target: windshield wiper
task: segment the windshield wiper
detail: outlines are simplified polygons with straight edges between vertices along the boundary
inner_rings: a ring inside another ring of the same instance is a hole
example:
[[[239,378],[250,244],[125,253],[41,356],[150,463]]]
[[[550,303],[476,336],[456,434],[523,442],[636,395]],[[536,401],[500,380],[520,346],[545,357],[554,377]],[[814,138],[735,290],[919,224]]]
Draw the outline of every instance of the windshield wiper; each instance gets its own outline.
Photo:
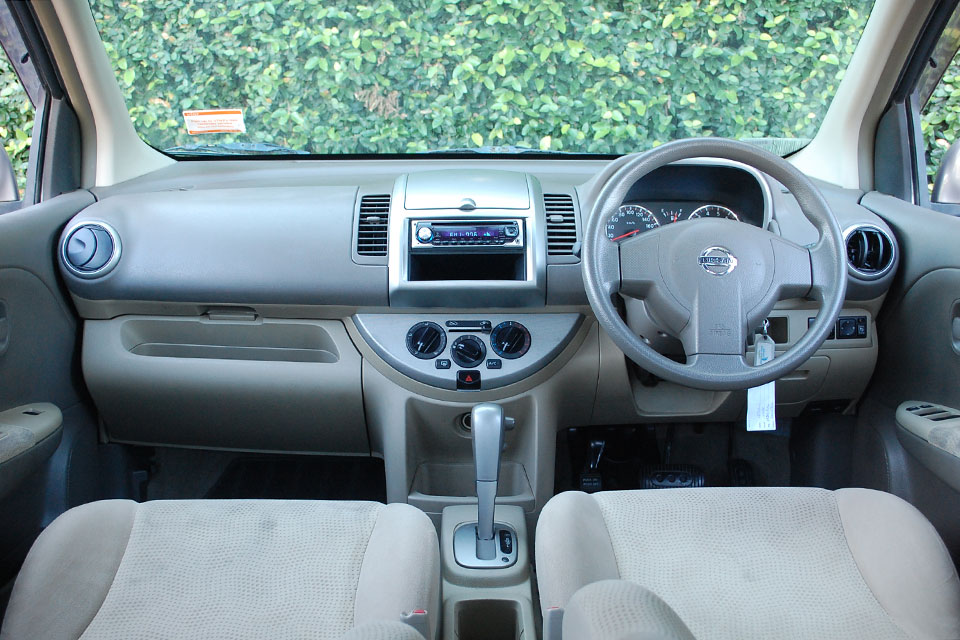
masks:
[[[166,153],[188,155],[310,155],[306,151],[294,149],[267,142],[233,142],[227,143],[190,144],[171,147],[163,150]]]
[[[599,155],[595,153],[552,150],[543,150],[531,147],[511,145],[487,145],[479,147],[465,147],[453,148],[433,149],[415,153],[419,155],[452,154],[462,154],[466,155],[479,154],[510,155],[517,154],[562,155]]]

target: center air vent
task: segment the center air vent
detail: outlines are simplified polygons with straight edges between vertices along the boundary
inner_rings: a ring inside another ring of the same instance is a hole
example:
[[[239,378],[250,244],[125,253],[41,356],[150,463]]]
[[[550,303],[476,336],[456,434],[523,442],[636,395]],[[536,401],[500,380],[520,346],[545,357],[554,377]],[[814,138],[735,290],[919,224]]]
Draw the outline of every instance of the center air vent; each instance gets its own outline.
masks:
[[[854,271],[859,275],[871,279],[878,278],[887,273],[894,264],[895,246],[889,235],[877,227],[870,225],[860,225],[847,230],[846,234],[846,249],[848,262]]]
[[[543,194],[547,225],[547,252],[549,256],[568,256],[573,255],[575,246],[578,240],[577,235],[575,210],[572,196],[565,194]]]
[[[115,230],[104,223],[83,223],[76,226],[67,233],[61,247],[61,258],[65,267],[76,276],[84,278],[93,278],[103,276],[116,265],[120,256],[120,246],[119,237]]]
[[[391,195],[384,194],[382,195],[367,195],[362,197],[359,212],[357,234],[357,254],[361,256],[382,257],[387,256],[388,238],[388,226]]]

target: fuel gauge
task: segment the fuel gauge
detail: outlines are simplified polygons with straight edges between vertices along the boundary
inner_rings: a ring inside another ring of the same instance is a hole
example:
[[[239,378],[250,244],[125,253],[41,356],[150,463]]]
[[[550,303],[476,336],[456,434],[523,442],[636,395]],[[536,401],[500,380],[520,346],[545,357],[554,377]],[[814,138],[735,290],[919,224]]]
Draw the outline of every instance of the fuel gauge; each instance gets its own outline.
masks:
[[[684,219],[685,216],[684,207],[662,207],[659,213],[659,217],[663,222],[665,224],[674,223]]]

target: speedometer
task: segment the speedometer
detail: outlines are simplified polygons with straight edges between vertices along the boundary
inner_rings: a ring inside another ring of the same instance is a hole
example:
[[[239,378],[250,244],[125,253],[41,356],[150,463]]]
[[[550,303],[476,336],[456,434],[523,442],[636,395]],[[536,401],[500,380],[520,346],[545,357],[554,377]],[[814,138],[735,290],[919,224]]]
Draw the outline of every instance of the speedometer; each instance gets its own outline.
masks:
[[[738,217],[733,211],[726,207],[719,205],[703,205],[690,214],[689,219],[706,218],[712,218],[727,219],[739,221]]]
[[[660,222],[650,210],[640,205],[622,205],[614,215],[608,221],[606,228],[606,235],[611,241],[618,242],[642,232],[660,227]]]

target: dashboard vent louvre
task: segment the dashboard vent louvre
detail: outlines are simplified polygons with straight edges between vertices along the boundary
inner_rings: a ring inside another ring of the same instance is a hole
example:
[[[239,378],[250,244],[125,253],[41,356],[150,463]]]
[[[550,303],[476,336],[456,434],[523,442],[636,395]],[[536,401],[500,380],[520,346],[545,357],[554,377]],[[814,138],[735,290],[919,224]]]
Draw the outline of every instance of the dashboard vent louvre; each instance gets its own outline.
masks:
[[[547,255],[573,255],[573,249],[578,240],[577,234],[575,210],[572,196],[567,194],[543,194],[547,225]]]
[[[387,194],[367,195],[361,198],[357,231],[357,254],[363,256],[382,257],[387,255],[388,243],[388,226],[391,196]]]
[[[857,226],[848,232],[846,243],[847,258],[849,263],[855,271],[867,276],[875,277],[885,272],[891,267],[894,257],[894,247],[892,241],[888,235],[878,228],[871,226]]]

